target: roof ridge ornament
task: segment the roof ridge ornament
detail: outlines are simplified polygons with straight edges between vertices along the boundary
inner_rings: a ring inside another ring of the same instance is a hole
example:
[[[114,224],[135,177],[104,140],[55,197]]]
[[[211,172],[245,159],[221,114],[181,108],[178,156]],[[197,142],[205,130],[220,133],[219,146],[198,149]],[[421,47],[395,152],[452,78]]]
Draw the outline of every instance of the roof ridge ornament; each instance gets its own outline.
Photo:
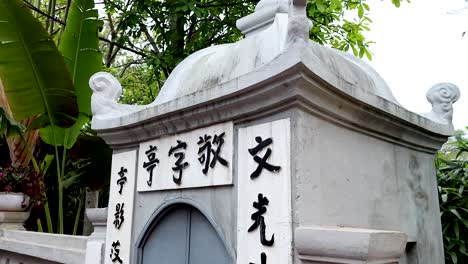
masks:
[[[239,19],[236,23],[237,28],[247,37],[249,37],[269,27],[274,21],[275,17],[277,13],[283,13],[287,14],[289,10],[289,0],[262,0],[256,5],[255,12]]]
[[[452,125],[453,111],[453,105],[460,97],[460,92],[459,88],[455,85],[451,83],[439,83],[434,85],[430,88],[426,94],[427,101],[433,106],[431,112],[420,114],[436,122],[444,124]]]
[[[312,28],[312,22],[308,19],[306,5],[307,7],[307,0],[290,0],[289,13],[288,29],[287,42],[289,44],[293,44],[299,41],[304,43],[309,41],[309,32]]]
[[[91,104],[92,108],[93,118],[107,118],[121,116],[127,113],[131,113],[145,108],[145,106],[132,105],[128,105],[117,103],[120,97],[122,92],[122,88],[120,82],[111,74],[107,72],[99,72],[94,74],[90,78],[89,85],[93,91],[91,98]]]

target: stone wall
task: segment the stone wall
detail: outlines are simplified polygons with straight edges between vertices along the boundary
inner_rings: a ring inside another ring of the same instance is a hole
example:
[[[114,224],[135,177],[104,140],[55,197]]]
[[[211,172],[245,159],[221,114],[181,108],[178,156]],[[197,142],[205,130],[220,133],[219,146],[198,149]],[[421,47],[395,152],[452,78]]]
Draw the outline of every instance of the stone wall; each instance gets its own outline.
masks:
[[[0,223],[0,264],[55,264],[59,263],[74,264],[98,264],[103,263],[106,226],[107,207],[100,209],[86,209],[86,217],[92,222],[95,231],[89,236],[79,236],[52,234],[26,231],[22,230],[21,225],[2,225],[3,221],[12,222],[9,220],[5,220],[7,213],[3,213],[4,219]]]

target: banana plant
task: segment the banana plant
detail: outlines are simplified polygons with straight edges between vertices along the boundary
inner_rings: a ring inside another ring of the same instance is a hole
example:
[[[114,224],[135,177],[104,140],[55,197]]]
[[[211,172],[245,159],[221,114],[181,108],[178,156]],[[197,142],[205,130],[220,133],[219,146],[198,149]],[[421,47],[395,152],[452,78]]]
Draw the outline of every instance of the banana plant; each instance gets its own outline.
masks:
[[[35,117],[28,129],[45,127],[49,125],[64,127],[69,127],[74,124],[78,115],[77,101],[72,80],[68,72],[63,58],[52,39],[43,28],[39,21],[34,18],[25,3],[19,0],[1,0],[0,5],[0,77],[3,83],[5,93],[8,99],[15,120],[23,120],[31,117]]]
[[[52,125],[41,129],[40,134],[42,139],[48,144],[58,147],[63,147],[61,163],[59,163],[58,152],[56,152],[58,188],[58,200],[59,232],[63,234],[63,197],[65,170],[67,150],[73,147],[80,133],[81,128],[90,121],[91,113],[91,96],[92,92],[89,86],[88,81],[91,75],[101,70],[102,66],[102,56],[99,50],[98,28],[100,23],[98,16],[98,12],[94,7],[94,0],[74,0],[71,5],[62,39],[60,41],[59,50],[62,54],[74,85],[77,99],[79,114],[77,122],[69,128],[64,128]],[[54,136],[61,139],[59,141],[54,140]],[[76,218],[78,219],[80,215],[77,213]]]
[[[101,69],[102,59],[98,49],[98,13],[92,0],[73,0],[58,50],[47,32],[33,16],[24,2],[17,0],[1,0],[0,5],[0,78],[3,82],[6,95],[15,119],[20,120],[33,117],[34,119],[28,129],[41,129],[40,134],[43,141],[53,146],[55,150],[56,172],[58,184],[58,233],[64,233],[63,204],[63,196],[66,154],[76,141],[81,129],[90,119],[91,114],[90,105],[91,90],[88,85],[88,80],[91,75]],[[48,219],[48,231],[53,230]],[[59,155],[59,147],[63,149]]]

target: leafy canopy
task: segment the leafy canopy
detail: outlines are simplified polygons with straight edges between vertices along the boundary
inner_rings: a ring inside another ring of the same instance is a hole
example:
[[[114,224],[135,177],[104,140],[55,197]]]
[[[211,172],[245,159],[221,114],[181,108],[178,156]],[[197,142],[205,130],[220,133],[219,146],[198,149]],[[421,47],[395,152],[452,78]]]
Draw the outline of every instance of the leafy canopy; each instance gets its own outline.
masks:
[[[466,247],[468,246],[468,140],[464,134],[458,134],[454,141],[447,143],[445,148],[439,154],[436,160],[436,164],[439,189],[439,197],[445,254],[446,263],[451,263],[455,264],[468,262],[468,252]]]
[[[128,70],[143,65],[154,72],[149,76],[145,74],[145,78],[136,78],[148,80],[161,86],[164,81],[179,62],[189,55],[208,46],[234,42],[242,38],[242,34],[236,27],[236,20],[253,12],[259,0],[178,0],[168,1],[146,0],[104,0],[107,14],[104,35],[120,47],[113,44],[106,45],[104,49],[107,53],[105,60],[108,67],[116,63],[124,90],[124,102],[139,102],[148,103],[155,99],[140,91],[130,93],[136,96],[144,96],[136,98],[129,96],[127,89],[144,90],[145,82],[136,88],[133,82],[127,86]],[[318,43],[345,51],[352,50],[355,56],[373,58],[369,49],[370,42],[364,37],[363,32],[370,30],[371,20],[368,15],[370,9],[365,0],[308,0],[307,15],[313,22],[313,27],[310,32],[310,38]],[[121,49],[123,45],[141,57],[134,59],[136,55],[131,55],[129,60],[116,56]],[[401,0],[391,0],[395,6],[399,6]],[[148,101],[141,98],[146,97]]]

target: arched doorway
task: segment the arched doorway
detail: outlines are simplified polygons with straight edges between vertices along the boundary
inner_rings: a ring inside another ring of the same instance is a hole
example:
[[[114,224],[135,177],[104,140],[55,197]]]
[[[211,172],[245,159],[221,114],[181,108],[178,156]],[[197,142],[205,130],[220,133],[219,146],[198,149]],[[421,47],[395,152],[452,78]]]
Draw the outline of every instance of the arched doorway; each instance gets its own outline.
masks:
[[[208,263],[225,264],[232,264],[233,262],[226,249],[223,242],[211,224],[202,213],[192,206],[186,205],[178,205],[172,207],[163,213],[156,220],[155,224],[149,228],[143,242],[140,246],[140,258],[142,264],[204,264]]]

